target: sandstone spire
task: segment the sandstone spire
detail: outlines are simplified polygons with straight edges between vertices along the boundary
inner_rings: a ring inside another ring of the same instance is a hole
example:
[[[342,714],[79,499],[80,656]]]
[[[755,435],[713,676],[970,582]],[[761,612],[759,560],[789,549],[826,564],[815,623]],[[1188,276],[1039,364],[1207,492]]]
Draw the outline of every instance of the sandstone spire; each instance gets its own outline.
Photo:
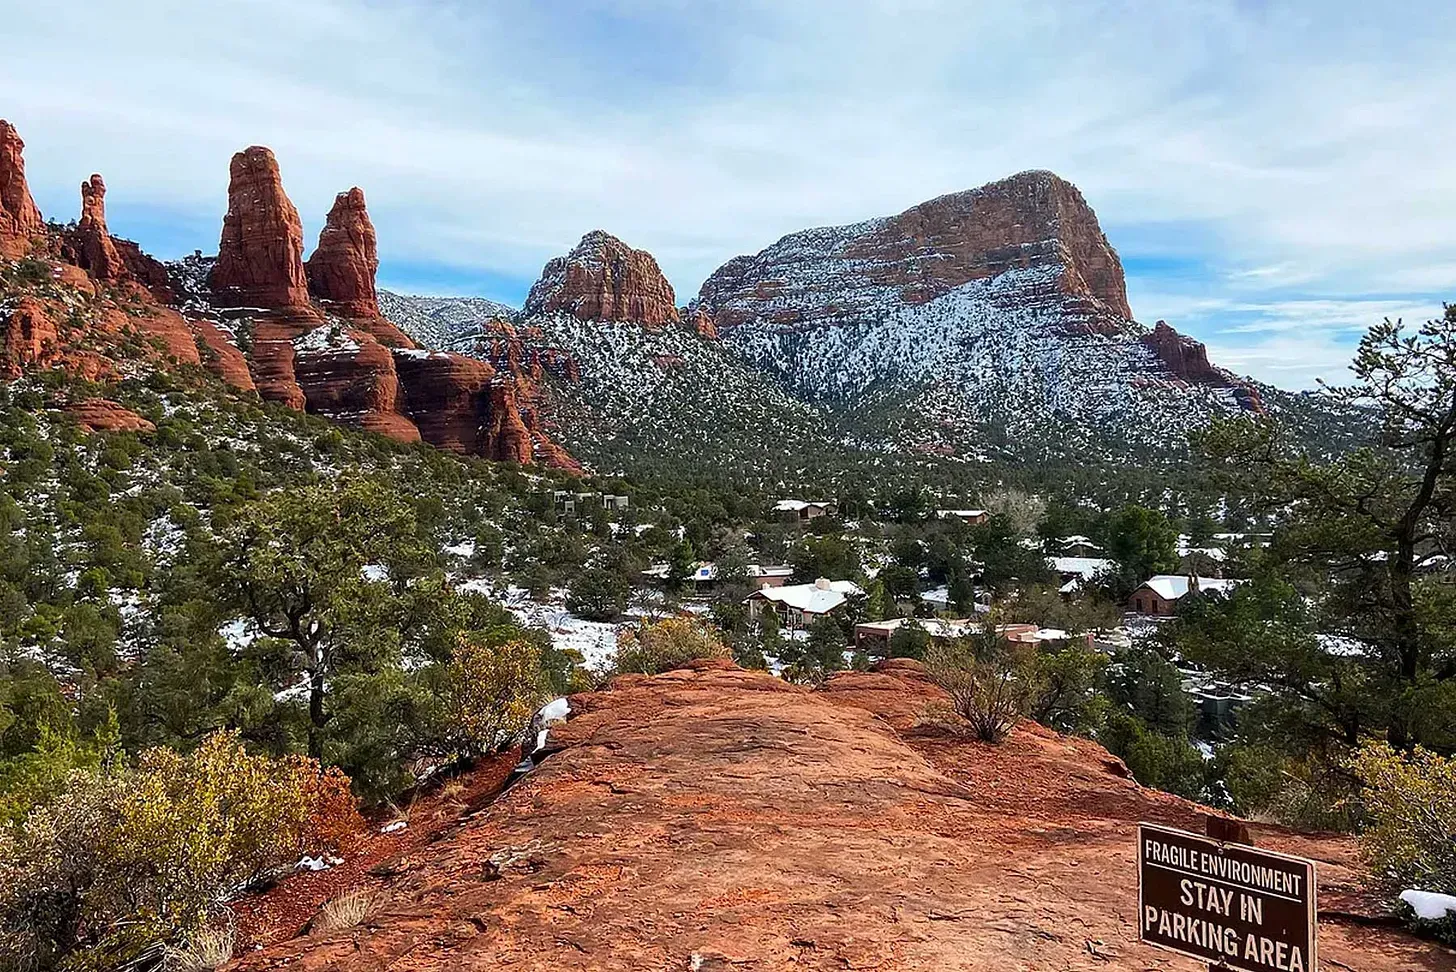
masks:
[[[24,144],[11,124],[0,119],[0,257],[17,258],[29,251],[31,239],[44,228],[41,214],[31,197],[25,177],[23,154]]]
[[[367,212],[363,190],[356,187],[337,195],[320,235],[317,247],[305,265],[310,294],[326,303],[328,309],[346,317],[376,317],[380,315],[375,286],[378,263],[376,233]]]
[[[75,231],[75,255],[79,266],[88,271],[94,279],[108,281],[120,280],[128,275],[127,267],[109,233],[106,221],[104,201],[106,190],[102,176],[93,173],[90,179],[81,183],[81,216]]]
[[[269,149],[256,145],[234,155],[230,167],[229,206],[223,225],[217,262],[211,273],[210,283],[219,305],[284,309],[305,307],[309,305],[308,290],[302,259],[303,235],[300,217],[283,189],[276,159]]]

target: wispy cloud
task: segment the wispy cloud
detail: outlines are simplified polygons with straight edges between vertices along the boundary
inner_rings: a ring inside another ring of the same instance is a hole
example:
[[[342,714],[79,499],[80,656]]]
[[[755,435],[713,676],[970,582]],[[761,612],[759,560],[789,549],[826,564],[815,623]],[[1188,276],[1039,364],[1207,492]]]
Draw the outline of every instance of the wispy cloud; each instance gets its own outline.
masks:
[[[77,182],[94,169],[107,175],[114,228],[167,256],[216,245],[230,152],[259,141],[279,152],[286,184],[313,234],[337,190],[363,185],[379,230],[386,282],[454,291],[480,282],[493,297],[518,300],[544,261],[599,225],[655,253],[684,298],[721,262],[804,226],[859,220],[1030,167],[1052,168],[1080,185],[1128,262],[1134,310],[1205,338],[1227,364],[1279,382],[1292,373],[1277,358],[1298,345],[1347,352],[1355,317],[1386,303],[1434,310],[1456,282],[1456,130],[1448,122],[1456,91],[1456,8],[1442,0],[1412,0],[1397,17],[1357,0],[1128,0],[1042,0],[996,5],[949,0],[503,0],[382,4],[360,0],[260,0],[183,4],[161,0],[9,5],[0,109],[26,136],[32,184],[48,214],[73,214]]]

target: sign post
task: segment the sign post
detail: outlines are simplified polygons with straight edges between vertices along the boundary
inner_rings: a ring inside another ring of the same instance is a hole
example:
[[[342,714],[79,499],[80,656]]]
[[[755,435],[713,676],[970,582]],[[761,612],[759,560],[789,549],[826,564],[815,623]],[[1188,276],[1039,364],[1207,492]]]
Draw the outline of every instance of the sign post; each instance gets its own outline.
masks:
[[[1316,873],[1313,861],[1151,824],[1138,825],[1139,896],[1139,940],[1208,962],[1211,968],[1244,972],[1315,972],[1317,965]],[[1220,837],[1236,833],[1219,830]]]

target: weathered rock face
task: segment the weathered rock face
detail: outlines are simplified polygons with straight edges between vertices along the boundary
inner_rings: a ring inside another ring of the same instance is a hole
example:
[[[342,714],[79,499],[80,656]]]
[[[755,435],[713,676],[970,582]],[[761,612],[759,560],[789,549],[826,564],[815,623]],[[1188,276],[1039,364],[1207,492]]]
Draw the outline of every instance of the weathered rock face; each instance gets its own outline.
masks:
[[[129,276],[128,268],[114,243],[107,227],[105,212],[105,185],[100,174],[94,174],[81,185],[81,215],[72,238],[71,246],[76,263],[99,281],[117,282]]]
[[[541,277],[531,289],[524,308],[526,315],[562,311],[580,319],[633,322],[649,327],[657,327],[679,321],[674,292],[651,254],[631,247],[610,234],[598,230],[588,233],[568,255],[552,259],[546,264]]]
[[[43,219],[30,194],[26,180],[23,156],[24,144],[14,128],[6,121],[0,119],[0,258],[17,259],[29,251],[33,237],[44,229]]]
[[[65,411],[73,416],[82,429],[90,432],[108,431],[154,432],[156,426],[150,421],[116,402],[99,398],[90,398],[82,401],[66,404]]]
[[[1024,172],[987,186],[930,200],[897,215],[847,226],[808,230],[791,234],[756,255],[735,257],[709,277],[700,291],[698,303],[713,316],[719,328],[755,319],[786,328],[883,311],[888,303],[922,304],[968,282],[996,276],[1011,269],[1055,267],[1058,293],[1083,300],[1093,329],[1116,328],[1131,318],[1120,261],[1100,229],[1095,215],[1075,186],[1049,172]]]
[[[391,351],[366,332],[356,329],[340,330],[325,324],[295,341],[293,362],[296,378],[305,395],[307,410],[406,442],[420,441],[420,430],[399,411],[399,382]]]
[[[58,332],[46,308],[37,300],[26,296],[4,320],[3,345],[0,349],[0,374],[11,379],[20,377],[29,368],[49,366],[58,354]]]
[[[246,357],[217,324],[206,320],[193,321],[193,328],[202,341],[208,352],[202,356],[202,364],[226,382],[241,391],[256,391],[256,386],[249,371]]]
[[[1209,363],[1205,344],[1180,334],[1164,321],[1159,320],[1151,332],[1143,336],[1142,341],[1152,350],[1163,367],[1177,378],[1192,383],[1231,389],[1239,406],[1248,411],[1262,412],[1264,407],[1257,389]]]
[[[299,215],[283,189],[277,161],[269,148],[254,146],[234,155],[231,162],[228,211],[224,219],[217,260],[209,282],[219,306],[275,309],[306,308],[309,304],[308,288],[302,259],[303,233]]]
[[[690,311],[687,318],[687,322],[699,336],[707,340],[719,340],[719,335],[713,316],[700,306],[696,306]]]
[[[1220,384],[1227,384],[1227,375],[1212,366],[1208,360],[1205,346],[1200,342],[1182,335],[1164,321],[1159,320],[1152,331],[1143,340],[1155,353],[1166,369],[1181,379],[1197,382]]]
[[[319,238],[318,245],[305,266],[309,291],[330,311],[346,317],[380,317],[375,284],[378,262],[376,233],[368,215],[362,190],[356,187],[337,195]]]

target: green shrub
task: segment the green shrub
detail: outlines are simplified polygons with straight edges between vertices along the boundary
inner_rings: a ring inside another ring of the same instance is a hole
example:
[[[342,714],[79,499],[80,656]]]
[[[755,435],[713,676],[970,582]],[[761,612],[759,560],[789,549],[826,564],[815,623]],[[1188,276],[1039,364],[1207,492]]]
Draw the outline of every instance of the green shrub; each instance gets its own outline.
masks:
[[[731,652],[724,644],[719,633],[710,626],[689,618],[669,618],[655,623],[645,623],[637,630],[624,632],[618,643],[615,668],[622,673],[659,674],[700,658],[731,658]]]
[[[1361,780],[1366,821],[1360,842],[1377,880],[1395,892],[1408,888],[1456,894],[1456,758],[1443,757],[1418,747],[1406,755],[1383,743],[1364,747],[1351,759],[1351,768]]]
[[[133,766],[109,766],[73,773],[57,798],[33,810],[22,823],[0,837],[0,966],[33,968],[114,967],[154,942],[178,940],[199,931],[222,896],[294,861],[306,851],[340,846],[360,826],[346,778],[336,771],[321,773],[316,763],[298,756],[281,759],[247,755],[235,733],[216,733],[188,756],[163,747],[146,751]]]

